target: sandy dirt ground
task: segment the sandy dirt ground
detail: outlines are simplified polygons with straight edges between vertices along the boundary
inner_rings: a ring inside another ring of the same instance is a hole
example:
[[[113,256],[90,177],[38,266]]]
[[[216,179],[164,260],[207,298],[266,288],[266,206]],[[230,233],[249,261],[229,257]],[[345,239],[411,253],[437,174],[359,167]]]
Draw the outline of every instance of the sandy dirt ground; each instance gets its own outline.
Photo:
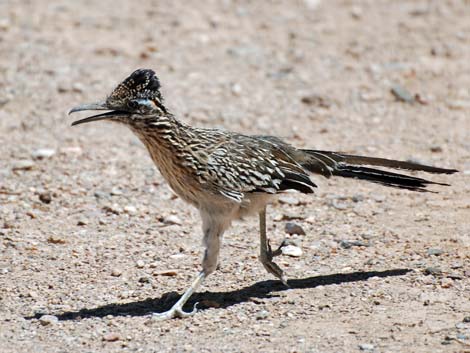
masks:
[[[0,352],[444,352],[470,352],[470,1],[307,0],[303,1],[203,1],[196,4],[183,1],[88,1],[0,0]],[[235,224],[225,236],[219,271],[212,275],[187,306],[199,302],[200,311],[194,317],[157,323],[149,315],[169,308],[200,268],[202,245],[198,213],[175,196],[158,173],[140,142],[124,127],[100,122],[71,128],[67,110],[77,104],[102,99],[123,78],[138,67],[152,68],[160,75],[167,104],[182,121],[201,126],[214,126],[246,133],[278,135],[298,146],[417,161],[461,170],[453,176],[430,176],[434,180],[452,185],[433,188],[440,193],[413,193],[352,180],[313,178],[320,188],[313,197],[290,193],[269,208],[268,233],[274,245],[289,237],[304,251],[300,257],[283,256],[277,261],[290,277],[290,289],[280,284],[259,264],[257,218]],[[301,226],[306,235],[287,235],[285,229],[288,222]],[[397,89],[402,101],[390,90]]]

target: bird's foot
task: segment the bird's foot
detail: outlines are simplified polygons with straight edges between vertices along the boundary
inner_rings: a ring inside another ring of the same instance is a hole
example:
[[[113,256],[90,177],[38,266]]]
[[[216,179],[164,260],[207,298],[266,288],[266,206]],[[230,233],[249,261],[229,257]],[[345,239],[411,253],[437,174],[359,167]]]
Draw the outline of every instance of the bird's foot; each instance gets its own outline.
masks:
[[[262,263],[266,270],[281,280],[281,281],[285,286],[289,287],[287,283],[287,278],[284,272],[275,262],[271,261],[262,261]]]
[[[176,318],[184,318],[192,316],[198,311],[197,308],[197,303],[194,304],[193,310],[189,312],[185,312],[183,309],[183,305],[178,302],[172,307],[172,308],[167,311],[160,313],[153,313],[152,315],[152,319],[157,321],[161,321]]]
[[[267,271],[275,276],[280,279],[283,284],[288,287],[287,278],[284,272],[276,263],[272,261],[273,257],[280,255],[282,253],[281,249],[282,245],[276,250],[273,252],[268,240],[267,242],[267,247],[266,251],[261,253],[260,259],[263,265]]]

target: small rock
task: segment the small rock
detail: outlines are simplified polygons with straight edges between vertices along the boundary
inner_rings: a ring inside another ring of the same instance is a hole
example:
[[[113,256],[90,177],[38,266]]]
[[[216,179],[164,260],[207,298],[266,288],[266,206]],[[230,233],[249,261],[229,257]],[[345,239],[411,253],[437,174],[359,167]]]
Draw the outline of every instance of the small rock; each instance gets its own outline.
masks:
[[[55,236],[51,235],[47,240],[48,243],[55,244],[65,244],[66,242],[67,241],[63,239]]]
[[[111,190],[110,194],[114,196],[119,196],[123,194],[123,191],[116,187],[115,187]]]
[[[386,196],[382,194],[372,194],[372,196],[371,196],[374,200],[375,201],[379,203],[384,202],[386,200]]]
[[[130,215],[134,215],[137,214],[137,210],[136,207],[132,206],[133,205],[129,205],[124,207],[124,212],[125,212]]]
[[[88,221],[85,219],[80,219],[77,223],[78,226],[84,226],[88,224]]]
[[[427,275],[432,275],[437,276],[442,275],[442,270],[438,267],[427,267],[426,269],[425,267],[424,273]]]
[[[107,205],[103,207],[103,211],[104,211],[107,213],[111,213],[117,215],[118,215],[122,212],[122,208],[117,204],[113,204],[111,205]]]
[[[349,208],[349,205],[346,203],[342,203],[337,200],[333,200],[330,202],[330,206],[334,207],[336,209],[341,210],[345,210]]]
[[[114,333],[109,333],[103,336],[103,341],[112,342],[114,342],[120,340],[120,336],[118,334]]]
[[[316,94],[312,94],[312,95],[305,96],[301,98],[301,102],[307,105],[317,106],[323,108],[330,108],[332,104],[330,100],[326,98]]]
[[[40,148],[42,149],[37,149],[33,151],[31,155],[33,159],[44,159],[52,157],[57,152],[53,149],[47,148]]]
[[[355,19],[360,19],[362,17],[363,13],[363,11],[361,7],[355,6],[351,8],[351,16]]]
[[[370,246],[370,244],[366,242],[354,240],[353,241],[347,240],[341,240],[339,243],[341,247],[345,249],[349,249],[353,247],[354,246],[362,246],[366,247]]]
[[[396,99],[403,102],[410,103],[410,104],[415,102],[415,97],[406,89],[400,85],[396,84],[394,84],[391,89],[391,93],[395,96]]]
[[[435,248],[431,248],[427,250],[427,254],[430,256],[439,256],[443,254],[445,252],[441,249]]]
[[[448,107],[453,110],[463,110],[470,109],[470,101],[460,100],[454,100],[452,101],[448,101],[447,104]]]
[[[118,277],[122,275],[122,271],[119,269],[113,269],[111,273],[111,276],[116,277]]]
[[[265,319],[269,317],[269,312],[265,310],[262,310],[256,314],[256,320],[261,320]]]
[[[446,276],[449,278],[453,280],[462,280],[464,277],[461,275],[457,273],[450,273]]]
[[[232,94],[237,95],[235,96],[239,96],[241,94],[242,90],[242,88],[240,84],[236,83],[234,84],[233,84],[231,88]]]
[[[94,192],[94,197],[98,199],[101,199],[108,198],[109,194],[105,192],[97,190],[97,191]]]
[[[299,205],[300,203],[300,201],[295,197],[284,195],[282,197],[281,195],[278,199],[281,204],[295,205]]]
[[[136,263],[137,268],[141,268],[140,269],[145,267],[145,265],[144,261],[140,260],[139,259]]]
[[[150,283],[150,278],[146,276],[142,276],[144,277],[140,277],[138,280],[139,283]]]
[[[180,259],[186,257],[186,255],[181,253],[177,253],[179,254],[175,254],[168,256],[172,259]]]
[[[44,203],[46,204],[50,204],[52,200],[52,196],[50,192],[39,193],[39,200]]]
[[[444,288],[449,288],[453,286],[453,280],[451,278],[445,277],[447,278],[442,278],[441,281],[441,287]]]
[[[41,324],[41,325],[45,326],[57,323],[59,321],[58,317],[57,317],[53,315],[44,315],[40,317],[39,321]]]
[[[302,227],[299,225],[295,223],[291,222],[287,222],[285,225],[285,232],[292,235],[295,234],[300,235],[304,235],[306,234]]]
[[[470,316],[467,316],[463,318],[462,322],[466,323],[470,323]]]
[[[19,161],[14,161],[12,164],[12,170],[31,170],[35,165],[35,163],[33,161],[29,160],[17,160]]]
[[[367,343],[362,343],[364,344],[359,344],[359,348],[361,351],[372,352],[374,351],[374,345]]]
[[[182,225],[182,221],[175,215],[169,215],[163,219],[163,223],[167,225]]]
[[[301,248],[297,246],[293,245],[288,245],[281,247],[282,254],[294,257],[298,257],[302,256],[303,253]]]
[[[356,195],[352,196],[351,200],[356,203],[363,201],[364,201],[364,196],[362,195]]]
[[[153,274],[153,275],[158,276],[168,276],[170,277],[177,276],[177,271],[173,270],[166,270],[162,271],[155,271]]]
[[[436,146],[431,146],[430,149],[431,152],[435,153],[439,153],[443,152],[443,150],[441,146],[435,145]]]
[[[77,146],[72,146],[68,147],[63,147],[60,149],[60,153],[67,155],[80,155],[82,154],[82,150],[81,147]]]
[[[293,213],[283,213],[280,217],[276,217],[275,221],[276,220],[281,221],[298,220],[304,219],[305,218],[301,215]]]

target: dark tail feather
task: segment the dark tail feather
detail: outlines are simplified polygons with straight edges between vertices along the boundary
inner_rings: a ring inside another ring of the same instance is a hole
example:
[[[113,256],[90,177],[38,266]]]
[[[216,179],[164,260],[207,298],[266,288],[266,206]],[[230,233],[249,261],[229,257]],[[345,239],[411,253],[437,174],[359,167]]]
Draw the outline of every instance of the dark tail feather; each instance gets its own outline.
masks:
[[[358,156],[326,151],[312,150],[301,150],[309,156],[303,166],[312,172],[321,174],[327,177],[332,176],[339,176],[349,178],[354,178],[382,184],[388,186],[418,191],[429,191],[425,189],[429,184],[444,185],[449,185],[430,181],[424,179],[415,177],[361,166],[364,165],[381,166],[386,168],[403,169],[436,173],[451,174],[458,171],[454,169],[447,169],[434,167],[411,162],[400,161],[381,158]]]

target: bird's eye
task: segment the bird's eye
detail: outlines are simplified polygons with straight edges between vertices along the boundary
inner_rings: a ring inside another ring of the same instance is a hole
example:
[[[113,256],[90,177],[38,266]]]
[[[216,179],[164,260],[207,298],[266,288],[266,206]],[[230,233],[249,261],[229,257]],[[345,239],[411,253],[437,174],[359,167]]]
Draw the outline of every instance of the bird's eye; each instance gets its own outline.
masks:
[[[131,101],[129,101],[128,104],[127,104],[130,109],[137,109],[139,107],[139,103],[133,100]]]

